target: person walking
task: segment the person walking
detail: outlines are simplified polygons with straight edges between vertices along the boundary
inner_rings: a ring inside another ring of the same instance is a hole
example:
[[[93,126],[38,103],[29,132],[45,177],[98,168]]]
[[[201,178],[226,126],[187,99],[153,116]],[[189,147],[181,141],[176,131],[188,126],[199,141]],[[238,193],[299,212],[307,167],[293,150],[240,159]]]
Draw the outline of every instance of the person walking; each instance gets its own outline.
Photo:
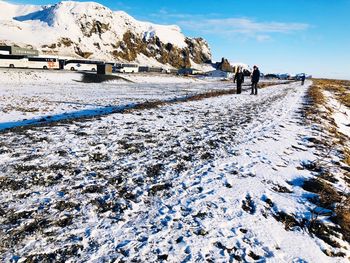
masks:
[[[251,95],[257,95],[258,89],[258,84],[260,77],[260,72],[257,66],[254,66],[253,69],[252,77],[251,78],[252,84],[251,91]]]
[[[237,85],[237,94],[241,94],[242,90],[242,83],[244,83],[244,73],[242,72],[242,68],[240,67],[238,67],[237,71],[234,77],[234,84],[236,81]]]
[[[301,85],[304,85],[305,79],[305,77],[306,79],[305,74],[302,74],[301,79],[300,77],[301,81]]]

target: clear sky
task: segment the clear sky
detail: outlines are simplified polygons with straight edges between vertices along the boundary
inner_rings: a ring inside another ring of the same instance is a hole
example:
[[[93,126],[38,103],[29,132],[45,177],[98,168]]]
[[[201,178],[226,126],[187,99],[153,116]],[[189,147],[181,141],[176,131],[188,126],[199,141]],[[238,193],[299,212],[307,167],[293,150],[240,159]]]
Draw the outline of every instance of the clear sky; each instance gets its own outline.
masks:
[[[209,0],[145,0],[96,0],[100,3],[114,10],[123,10],[137,19],[163,24],[178,24],[186,35],[195,37],[200,36],[208,40],[215,61],[225,57],[234,62],[242,62],[252,65],[259,65],[262,72],[286,72],[293,73],[306,72],[318,77],[326,77],[350,79],[350,0],[239,0],[223,0],[219,1]],[[8,2],[17,3],[44,4],[54,3],[58,0],[12,0]]]

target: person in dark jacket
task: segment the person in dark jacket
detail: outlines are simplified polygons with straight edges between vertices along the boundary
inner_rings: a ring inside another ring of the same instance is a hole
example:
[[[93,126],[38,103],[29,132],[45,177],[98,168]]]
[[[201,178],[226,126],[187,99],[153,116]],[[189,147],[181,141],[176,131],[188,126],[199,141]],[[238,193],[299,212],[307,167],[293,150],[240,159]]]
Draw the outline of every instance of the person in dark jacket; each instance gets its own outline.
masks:
[[[306,78],[305,74],[302,74],[300,80],[301,78],[301,85],[304,85],[305,79]]]
[[[251,76],[252,86],[251,95],[253,95],[253,94],[257,95],[258,88],[258,84],[260,77],[260,72],[257,66],[254,66],[253,69],[252,78]]]
[[[237,85],[237,94],[241,94],[242,90],[242,83],[244,83],[244,73],[242,72],[242,68],[240,67],[238,67],[238,69],[235,75],[234,80],[234,84],[236,81]]]

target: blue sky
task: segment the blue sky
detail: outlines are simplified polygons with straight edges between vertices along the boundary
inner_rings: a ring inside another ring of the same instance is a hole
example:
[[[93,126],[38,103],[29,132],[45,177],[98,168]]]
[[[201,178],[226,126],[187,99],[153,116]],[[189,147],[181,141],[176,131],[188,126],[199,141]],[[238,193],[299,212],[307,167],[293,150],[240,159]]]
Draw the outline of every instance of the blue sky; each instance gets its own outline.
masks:
[[[123,1],[99,0],[96,1],[114,10],[123,10],[138,19],[163,24],[176,24],[180,26],[185,34],[189,36],[200,36],[208,40],[215,61],[225,57],[234,62],[243,62],[250,65],[257,64],[263,72],[287,72],[291,73],[306,72],[319,77],[326,77],[350,79],[350,0],[338,0],[334,1],[324,0],[251,0],[247,1],[225,0],[218,1],[208,0],[179,0],[175,1],[167,0],[150,0],[144,1],[128,0]],[[55,0],[16,0],[9,2],[39,4],[55,3]]]

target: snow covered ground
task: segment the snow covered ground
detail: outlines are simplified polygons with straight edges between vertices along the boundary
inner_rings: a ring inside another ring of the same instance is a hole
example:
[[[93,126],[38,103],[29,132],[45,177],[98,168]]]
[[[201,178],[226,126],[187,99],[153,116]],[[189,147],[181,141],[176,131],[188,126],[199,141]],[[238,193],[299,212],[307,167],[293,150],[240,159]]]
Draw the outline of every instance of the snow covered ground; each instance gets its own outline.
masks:
[[[8,128],[40,121],[44,118],[57,119],[67,118],[69,114],[75,114],[75,116],[88,115],[95,115],[102,112],[110,112],[117,106],[121,107],[134,103],[139,103],[148,101],[172,99],[211,90],[232,88],[233,84],[225,82],[219,82],[214,85],[207,82],[191,78],[172,76],[157,74],[119,74],[125,79],[133,82],[132,84],[122,80],[115,80],[104,83],[82,83],[82,74],[76,73],[57,71],[48,72],[35,70],[10,70],[2,69],[0,72],[0,107],[1,111],[0,120],[0,129]]]
[[[184,77],[172,75],[160,74],[114,74],[121,78],[102,83],[88,83],[84,81],[83,73],[59,71],[26,70],[0,69],[0,108],[1,112],[0,119],[0,130],[13,127],[47,121],[66,119],[70,117],[88,116],[108,113],[133,104],[149,101],[168,100],[216,90],[225,90],[234,88],[235,84],[217,79],[200,79],[192,77]]]
[[[350,109],[337,100],[331,92],[327,91],[325,93],[329,105],[334,111],[333,118],[337,126],[339,127],[339,131],[346,135],[350,138]]]
[[[228,95],[183,102],[169,103],[153,108],[132,110],[68,122],[56,123],[0,132],[0,254],[4,261],[22,262],[27,261],[98,262],[234,262],[346,262],[349,255],[349,245],[341,236],[331,237],[342,246],[335,248],[309,232],[300,222],[309,222],[312,218],[315,205],[308,201],[313,194],[300,187],[306,179],[314,177],[314,173],[301,165],[318,158],[319,152],[310,139],[315,137],[313,126],[304,125],[301,113],[306,92],[311,82],[307,81],[305,86],[295,83],[273,86],[259,90],[259,96],[251,96],[247,90],[242,95]],[[164,83],[152,84],[132,83],[70,84],[47,85],[45,80],[32,86],[22,80],[14,84],[1,82],[2,104],[23,106],[26,98],[39,98],[32,106],[40,111],[30,117],[71,111],[74,104],[119,105],[149,99],[161,100],[215,89],[231,88],[233,83],[219,82]],[[349,192],[348,185],[340,179],[339,187]],[[335,257],[327,256],[325,251],[343,254]],[[52,104],[52,100],[70,102],[69,106],[63,103]],[[336,156],[331,156],[333,161],[342,161]],[[14,119],[18,120],[18,114],[12,112]],[[286,215],[293,215],[294,221]],[[5,121],[10,121],[10,114]]]

